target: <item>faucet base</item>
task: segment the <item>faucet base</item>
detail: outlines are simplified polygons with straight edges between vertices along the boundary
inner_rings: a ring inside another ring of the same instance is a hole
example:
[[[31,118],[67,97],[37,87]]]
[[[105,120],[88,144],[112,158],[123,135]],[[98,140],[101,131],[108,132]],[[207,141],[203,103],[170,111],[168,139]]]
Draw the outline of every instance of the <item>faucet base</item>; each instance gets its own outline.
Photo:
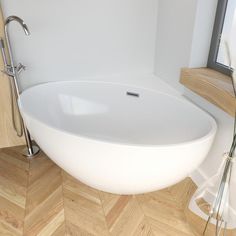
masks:
[[[22,154],[27,157],[30,158],[32,158],[38,154],[39,154],[40,150],[40,148],[38,146],[34,145],[33,145],[31,149],[27,148],[27,147],[23,149]]]

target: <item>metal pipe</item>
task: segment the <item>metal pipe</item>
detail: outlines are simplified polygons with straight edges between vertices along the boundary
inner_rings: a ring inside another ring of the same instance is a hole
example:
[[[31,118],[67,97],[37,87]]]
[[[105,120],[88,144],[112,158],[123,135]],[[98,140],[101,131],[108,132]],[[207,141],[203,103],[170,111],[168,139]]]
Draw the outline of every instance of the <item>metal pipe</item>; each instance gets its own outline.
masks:
[[[7,62],[7,58],[4,41],[1,37],[0,40],[0,47],[3,60],[4,66],[4,73],[10,76],[9,79],[10,79],[9,83],[10,87],[10,91],[11,107],[11,111],[13,128],[14,128],[16,132],[18,137],[20,137],[23,135],[23,131],[21,123],[22,123],[21,120],[19,121],[20,125],[20,128],[18,128],[16,122],[17,124],[16,118],[17,120],[17,112],[19,115],[19,111],[17,105],[16,106],[17,101],[15,96],[16,92],[14,92],[15,87],[13,82],[12,73],[10,74],[11,67]]]

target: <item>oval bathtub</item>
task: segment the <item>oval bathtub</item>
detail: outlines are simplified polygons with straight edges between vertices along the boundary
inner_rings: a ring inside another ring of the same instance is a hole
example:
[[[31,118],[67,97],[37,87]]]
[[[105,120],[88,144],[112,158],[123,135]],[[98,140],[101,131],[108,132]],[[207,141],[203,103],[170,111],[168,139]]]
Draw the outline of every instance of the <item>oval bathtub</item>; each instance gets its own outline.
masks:
[[[53,82],[40,85],[28,89],[21,94],[19,103],[22,115],[31,134],[43,151],[58,165],[77,179],[95,188],[112,193],[123,194],[134,194],[154,191],[174,184],[186,177],[191,172],[200,165],[206,156],[212,144],[217,128],[214,119],[181,96],[172,94],[162,85],[159,91],[134,87],[120,84],[101,82],[69,81],[71,82]]]

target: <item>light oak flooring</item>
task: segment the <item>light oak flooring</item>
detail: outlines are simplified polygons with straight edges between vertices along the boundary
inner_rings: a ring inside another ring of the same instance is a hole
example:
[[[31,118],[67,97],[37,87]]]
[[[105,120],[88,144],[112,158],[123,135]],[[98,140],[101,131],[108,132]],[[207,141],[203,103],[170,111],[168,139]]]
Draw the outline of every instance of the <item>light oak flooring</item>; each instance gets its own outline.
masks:
[[[194,235],[185,218],[184,209],[190,197],[196,188],[190,179],[186,179],[180,183],[172,187],[159,191],[147,194],[132,196],[120,196],[102,192],[89,187],[78,181],[62,170],[42,153],[38,155],[35,159],[28,160],[20,154],[22,147],[0,149],[0,236],[36,235],[45,236],[49,235],[58,236],[64,235],[99,236],[107,235],[114,236],[153,236],[157,235],[190,236]]]

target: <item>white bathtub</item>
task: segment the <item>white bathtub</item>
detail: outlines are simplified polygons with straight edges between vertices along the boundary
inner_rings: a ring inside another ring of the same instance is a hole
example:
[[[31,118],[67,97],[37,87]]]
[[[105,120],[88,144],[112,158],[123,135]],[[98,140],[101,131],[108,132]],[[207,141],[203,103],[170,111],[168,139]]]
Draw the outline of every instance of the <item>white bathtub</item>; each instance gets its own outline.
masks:
[[[19,103],[23,117],[31,134],[42,149],[54,162],[77,179],[95,188],[112,193],[123,194],[134,194],[148,192],[160,189],[176,183],[184,178],[202,163],[208,152],[214,139],[217,127],[213,118],[188,101],[180,95],[171,94],[169,89],[161,84],[158,91],[113,83],[99,82],[73,81],[69,82],[53,82],[36,86],[28,89],[21,94]]]

